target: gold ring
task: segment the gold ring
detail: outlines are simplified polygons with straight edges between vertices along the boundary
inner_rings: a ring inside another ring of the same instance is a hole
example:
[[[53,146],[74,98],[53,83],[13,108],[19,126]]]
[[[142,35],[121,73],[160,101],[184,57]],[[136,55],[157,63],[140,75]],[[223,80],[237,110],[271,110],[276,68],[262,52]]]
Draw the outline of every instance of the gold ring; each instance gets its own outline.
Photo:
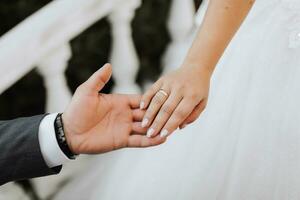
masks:
[[[167,97],[167,99],[169,95],[165,90],[161,89],[157,92],[160,93]]]

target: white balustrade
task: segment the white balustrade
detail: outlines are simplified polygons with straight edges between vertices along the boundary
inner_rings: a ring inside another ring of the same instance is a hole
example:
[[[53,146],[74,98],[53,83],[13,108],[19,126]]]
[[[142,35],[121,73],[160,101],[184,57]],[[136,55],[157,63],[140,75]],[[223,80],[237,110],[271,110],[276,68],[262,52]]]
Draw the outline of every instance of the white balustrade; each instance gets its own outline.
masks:
[[[0,73],[5,74],[0,81],[0,93],[9,87],[27,73],[51,52],[61,45],[68,44],[70,40],[77,36],[87,28],[104,16],[108,15],[114,6],[115,1],[111,0],[57,0],[50,3],[26,19],[10,31],[0,38]]]
[[[18,184],[14,183],[11,182],[4,185],[1,185],[0,190],[0,200],[30,200],[30,198],[28,194],[21,188],[20,187]]]
[[[135,79],[139,65],[138,58],[134,46],[131,34],[131,23],[136,8],[140,6],[141,0],[56,0],[51,2],[15,27],[0,38],[0,74],[2,74],[0,81],[0,94],[11,86],[27,73],[37,66],[39,73],[43,76],[47,94],[47,103],[46,108],[48,112],[62,112],[71,98],[71,94],[67,86],[64,73],[71,55],[69,42],[74,38],[103,17],[108,16],[112,24],[113,40],[111,59],[113,66],[114,77],[116,84],[114,91],[119,92],[134,93],[139,92],[139,88],[135,83]],[[39,196],[44,199],[49,198],[60,186],[63,182],[72,177],[77,172],[87,163],[88,157],[80,158],[76,161],[76,165],[65,165],[62,173],[58,176],[48,177],[31,180]],[[80,160],[86,160],[81,163]]]
[[[47,97],[46,108],[47,112],[51,113],[58,112],[63,112],[66,107],[71,99],[71,94],[68,88],[65,77],[65,71],[68,65],[68,61],[71,57],[72,54],[70,45],[66,44],[56,49],[53,49],[53,51],[48,53],[47,57],[42,58],[38,65],[38,69],[41,75],[43,76],[45,84]]]
[[[127,93],[135,93],[140,92],[140,88],[136,85],[135,80],[139,65],[138,57],[136,53],[132,37],[131,23],[136,9],[140,6],[142,0],[56,0],[51,2],[18,25],[0,38],[0,74],[4,75],[0,78],[0,93],[3,92],[36,66],[43,77],[47,91],[47,112],[59,112],[63,110],[70,99],[71,95],[66,83],[64,72],[71,55],[69,43],[72,39],[103,17],[108,16],[112,26],[112,32],[113,42],[110,60],[113,65],[113,76],[116,84],[114,88],[114,92]],[[181,64],[191,43],[195,30],[195,12],[193,0],[173,0],[168,25],[172,41],[167,50],[163,60],[164,72],[168,71],[177,67]],[[33,181],[34,186],[42,198],[48,198],[59,186],[62,182],[71,177],[75,171],[79,171],[84,163],[77,163],[76,167],[73,165],[69,166],[77,169],[65,170],[60,176],[37,179]],[[204,13],[198,13],[199,18],[198,23]]]
[[[136,53],[132,36],[131,22],[134,16],[135,9],[140,6],[141,2],[140,0],[126,1],[119,1],[119,6],[114,9],[109,18],[111,22],[112,26],[113,44],[111,55],[111,62],[113,66],[113,77],[115,81],[113,92],[118,93],[139,93],[141,88],[135,83],[139,65],[138,57]]]
[[[138,92],[139,88],[135,84],[135,78],[139,64],[131,36],[131,28],[130,23],[136,9],[140,4],[140,0],[127,0],[126,2],[122,0],[57,0],[50,3],[29,17],[0,38],[0,73],[5,74],[0,81],[0,94],[4,91],[32,69],[33,67],[46,62],[42,59],[48,59],[59,46],[69,45],[69,41],[81,33],[101,18],[107,16],[111,13],[110,17],[113,28],[113,37],[114,41],[111,59],[114,65],[114,73],[116,84],[116,91],[121,92]],[[48,107],[49,111],[53,111],[57,108],[61,109],[53,100],[52,95],[48,95]],[[65,97],[69,96],[68,92],[61,92],[66,90],[62,89],[60,94]],[[50,85],[54,82],[48,82],[47,89],[54,88]]]
[[[195,9],[193,0],[173,0],[171,5],[170,14],[168,22],[168,29],[171,37],[171,41],[163,58],[164,73],[169,71],[175,69],[181,65],[188,50],[191,44],[195,31]]]
[[[206,13],[209,2],[209,0],[203,0],[200,6],[200,7],[197,12],[196,15],[195,21],[197,26],[199,27],[201,24],[204,18],[205,14]]]

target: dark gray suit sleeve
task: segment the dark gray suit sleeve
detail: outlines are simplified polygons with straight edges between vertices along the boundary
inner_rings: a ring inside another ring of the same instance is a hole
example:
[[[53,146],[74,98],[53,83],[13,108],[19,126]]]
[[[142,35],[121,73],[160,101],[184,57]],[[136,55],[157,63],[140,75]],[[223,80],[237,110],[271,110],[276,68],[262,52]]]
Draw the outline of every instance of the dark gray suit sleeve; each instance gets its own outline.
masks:
[[[10,181],[20,180],[60,173],[61,166],[54,168],[49,168],[46,164],[43,158],[40,148],[38,137],[39,126],[41,121],[45,115],[36,116],[25,118],[21,118],[9,121],[0,121],[0,185],[1,185]]]

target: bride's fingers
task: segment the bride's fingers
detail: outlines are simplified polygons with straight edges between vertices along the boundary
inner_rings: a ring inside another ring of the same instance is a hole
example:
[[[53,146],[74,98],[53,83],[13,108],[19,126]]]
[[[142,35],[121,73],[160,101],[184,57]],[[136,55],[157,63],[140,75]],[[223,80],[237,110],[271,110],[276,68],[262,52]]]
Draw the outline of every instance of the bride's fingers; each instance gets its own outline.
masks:
[[[184,122],[183,121],[179,127],[181,129],[185,128],[188,124],[190,124],[196,120],[204,110],[206,106],[207,102],[207,100],[203,100],[202,102],[197,105],[193,111],[187,118]]]
[[[133,121],[136,121],[141,122],[144,116],[146,111],[145,110],[135,109],[132,111],[133,119]]]
[[[132,125],[132,132],[133,132],[132,134],[146,135],[147,131],[147,128],[145,128],[141,127],[141,122],[134,122]]]
[[[159,145],[165,142],[166,140],[166,138],[162,138],[158,136],[154,138],[149,138],[145,136],[139,135],[133,135],[129,137],[128,142],[128,147],[136,148],[149,147]]]
[[[175,110],[172,115],[164,126],[160,134],[161,137],[165,137],[176,130],[185,119],[190,115],[194,108],[194,103],[193,105],[190,101],[185,98],[185,99],[182,100]]]
[[[182,97],[180,94],[179,96],[177,92],[171,92],[170,96],[167,100],[163,105],[156,116],[153,122],[148,131],[147,137],[154,137],[159,134],[162,128],[168,120],[172,114],[173,112],[179,104],[182,99]]]
[[[159,80],[153,84],[150,88],[142,97],[140,103],[140,109],[146,109],[149,105],[151,101],[151,100],[156,93],[158,92],[161,87],[162,83],[161,82],[163,81]]]
[[[158,91],[152,99],[150,105],[149,105],[142,122],[142,127],[149,127],[149,126],[152,122],[154,118],[158,112],[161,107],[167,99],[168,98],[167,94],[164,93],[160,91]],[[164,91],[169,91],[165,89],[164,89]]]

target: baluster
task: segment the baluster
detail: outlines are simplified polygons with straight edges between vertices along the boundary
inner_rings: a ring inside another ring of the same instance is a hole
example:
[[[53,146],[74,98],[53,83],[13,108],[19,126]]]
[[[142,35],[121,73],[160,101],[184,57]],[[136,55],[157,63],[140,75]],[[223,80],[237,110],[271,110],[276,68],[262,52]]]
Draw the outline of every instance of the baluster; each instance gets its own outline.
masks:
[[[68,88],[65,77],[64,73],[68,65],[68,61],[71,56],[71,47],[67,44],[59,48],[55,49],[46,56],[42,58],[38,65],[38,69],[40,73],[43,77],[47,94],[46,111],[51,113],[56,112],[60,112],[64,111],[64,110],[71,99],[71,94]]]
[[[194,0],[173,0],[171,6],[169,19],[168,23],[168,27],[171,38],[171,42],[163,58],[164,73],[165,73],[178,67],[182,64],[184,58],[191,44],[194,32],[195,13]]]
[[[112,92],[119,93],[139,93],[140,89],[136,82],[136,76],[138,71],[139,63],[137,54],[134,45],[132,34],[131,22],[133,18],[135,13],[135,9],[139,7],[142,2],[140,0],[120,1],[109,17],[109,19],[112,25],[112,34],[113,40],[111,56],[110,60],[113,66],[113,76],[115,81],[115,85]]]
[[[195,19],[196,17],[195,21],[197,26],[200,27],[201,24],[203,20],[208,6],[209,0],[203,0],[200,5],[200,6],[197,11],[196,15]]]
[[[0,193],[0,199],[11,200],[30,200],[30,198],[28,194],[16,183],[12,182],[6,184],[1,186]]]

